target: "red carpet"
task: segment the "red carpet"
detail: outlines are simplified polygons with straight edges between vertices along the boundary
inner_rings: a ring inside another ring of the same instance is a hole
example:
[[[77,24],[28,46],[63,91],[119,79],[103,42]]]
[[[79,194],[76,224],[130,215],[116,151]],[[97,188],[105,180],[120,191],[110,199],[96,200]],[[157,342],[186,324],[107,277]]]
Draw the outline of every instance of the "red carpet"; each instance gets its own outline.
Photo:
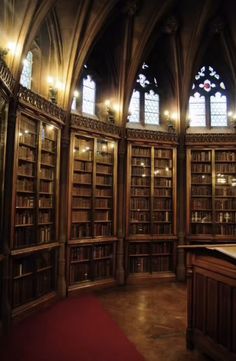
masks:
[[[138,352],[135,347],[128,339],[94,296],[81,296],[66,299],[35,315],[14,326],[10,335],[1,347],[0,356],[0,361],[145,361],[143,357]]]

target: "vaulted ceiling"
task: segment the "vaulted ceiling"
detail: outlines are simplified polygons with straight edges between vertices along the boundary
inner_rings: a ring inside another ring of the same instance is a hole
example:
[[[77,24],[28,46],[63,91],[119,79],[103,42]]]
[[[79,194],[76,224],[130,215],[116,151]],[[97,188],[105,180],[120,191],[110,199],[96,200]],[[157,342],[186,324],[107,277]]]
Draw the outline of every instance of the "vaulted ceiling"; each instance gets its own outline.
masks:
[[[108,95],[114,97],[121,107],[119,123],[125,122],[130,97],[140,65],[145,61],[156,71],[158,81],[166,106],[175,108],[180,114],[180,118],[184,116],[194,74],[203,63],[208,63],[215,67],[223,74],[230,89],[233,102],[236,97],[236,24],[235,20],[236,0],[157,0],[153,1],[135,0],[0,0],[0,46],[3,50],[8,47],[9,41],[17,45],[15,54],[9,52],[6,57],[6,61],[15,78],[19,80],[22,68],[22,61],[29,50],[35,47],[39,52],[37,81],[32,89],[47,97],[47,75],[55,76],[65,84],[65,90],[60,94],[59,105],[66,109],[70,109],[72,94],[78,83],[85,63],[97,74],[102,90],[100,97],[101,102]]]

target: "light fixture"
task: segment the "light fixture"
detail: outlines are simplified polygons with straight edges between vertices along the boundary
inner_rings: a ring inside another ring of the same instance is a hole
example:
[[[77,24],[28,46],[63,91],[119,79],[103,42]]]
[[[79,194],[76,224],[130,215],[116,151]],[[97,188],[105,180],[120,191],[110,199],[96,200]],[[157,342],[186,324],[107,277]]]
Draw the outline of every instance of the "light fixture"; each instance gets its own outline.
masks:
[[[110,99],[106,99],[104,102],[105,107],[107,115],[107,120],[114,123],[116,116],[116,115],[120,110],[120,105],[117,103],[113,103]]]
[[[179,113],[175,112],[170,113],[170,112],[167,108],[163,113],[164,116],[168,127],[168,131],[173,132],[175,131],[176,120],[178,119],[178,114]]]
[[[48,76],[47,80],[49,87],[48,91],[49,93],[49,99],[50,99],[52,103],[57,104],[57,102],[58,90],[63,91],[65,90],[65,84],[58,80],[59,79],[55,79],[51,76]]]

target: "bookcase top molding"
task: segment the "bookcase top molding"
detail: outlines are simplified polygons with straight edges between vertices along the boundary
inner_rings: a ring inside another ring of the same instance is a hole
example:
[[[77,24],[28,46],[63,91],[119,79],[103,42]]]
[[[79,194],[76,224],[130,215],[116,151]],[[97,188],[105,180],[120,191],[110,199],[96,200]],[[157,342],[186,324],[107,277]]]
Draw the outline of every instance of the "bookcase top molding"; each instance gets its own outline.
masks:
[[[167,143],[176,144],[177,144],[178,138],[177,140],[177,135],[174,133],[168,133],[157,131],[138,129],[127,129],[126,133],[128,141],[129,140],[138,140],[138,139],[150,142],[151,141],[159,141]]]
[[[229,145],[231,144],[236,145],[236,134],[203,134],[197,133],[195,134],[187,134],[185,137],[185,143],[186,145],[199,144],[205,144],[203,145],[211,144],[209,145],[218,144],[225,144]]]
[[[0,60],[0,80],[7,89],[8,90],[11,92],[12,92],[15,84],[15,81],[8,67],[7,67],[5,63],[1,58]]]
[[[110,123],[106,123],[102,121],[86,117],[85,116],[72,114],[71,117],[71,128],[89,131],[100,134],[107,134],[113,137],[119,138],[121,134],[121,131],[119,127],[114,124]]]
[[[22,86],[19,87],[18,95],[20,102],[32,109],[47,117],[53,118],[56,122],[63,124],[65,123],[66,116],[66,112],[61,108],[41,96]]]

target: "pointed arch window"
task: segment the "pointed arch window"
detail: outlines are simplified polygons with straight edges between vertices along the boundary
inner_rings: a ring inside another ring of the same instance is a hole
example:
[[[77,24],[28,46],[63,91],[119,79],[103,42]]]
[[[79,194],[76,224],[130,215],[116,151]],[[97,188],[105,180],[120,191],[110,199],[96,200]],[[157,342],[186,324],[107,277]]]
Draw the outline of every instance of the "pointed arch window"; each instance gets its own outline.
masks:
[[[130,102],[129,109],[129,122],[133,122],[137,123],[146,124],[159,125],[159,95],[157,91],[157,82],[155,77],[151,73],[148,65],[144,63],[136,81],[135,89],[133,91]]]
[[[82,112],[85,113],[92,115],[95,115],[95,101],[96,89],[96,85],[94,81],[92,79],[90,75],[87,75],[87,77],[83,79],[82,94]]]
[[[227,101],[226,90],[225,85],[220,76],[211,66],[203,66],[195,77],[195,81],[193,84],[191,94],[189,101],[189,108],[190,126],[204,126],[209,128],[212,127],[223,127],[228,126],[227,111]]]
[[[23,62],[23,66],[21,75],[20,80],[20,84],[29,89],[31,89],[32,74],[33,60],[33,54],[30,50],[27,54],[27,55]]]

